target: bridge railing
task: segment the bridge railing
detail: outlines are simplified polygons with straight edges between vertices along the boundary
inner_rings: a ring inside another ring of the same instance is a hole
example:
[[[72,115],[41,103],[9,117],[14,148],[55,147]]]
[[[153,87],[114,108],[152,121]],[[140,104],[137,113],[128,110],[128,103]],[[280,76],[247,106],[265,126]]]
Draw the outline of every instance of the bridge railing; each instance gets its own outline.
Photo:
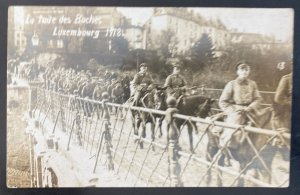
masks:
[[[58,130],[68,137],[66,150],[72,150],[74,145],[84,150],[94,160],[93,167],[90,171],[96,174],[99,167],[104,166],[108,170],[118,174],[124,181],[121,186],[155,186],[159,187],[178,186],[242,186],[239,182],[242,178],[246,180],[245,185],[268,186],[284,186],[288,181],[288,173],[284,173],[285,181],[275,181],[275,170],[269,167],[269,162],[273,156],[264,156],[278,149],[273,140],[280,140],[285,148],[289,151],[290,134],[285,132],[230,124],[222,122],[177,114],[176,109],[164,111],[111,103],[105,98],[101,101],[97,101],[58,93],[38,88],[37,97],[37,102],[34,113],[41,125],[41,130],[44,135],[49,129],[49,120],[53,123],[50,129],[51,133],[56,134]],[[228,148],[231,138],[226,142],[224,147],[216,145],[214,156],[208,156],[208,144],[211,138],[210,130],[216,127],[231,129],[233,134],[242,134],[242,139],[247,145],[247,149],[254,155],[246,162],[240,162],[229,152]],[[142,121],[140,130],[144,125],[148,133],[153,124],[153,134],[147,135],[145,131],[137,134],[134,116],[139,116],[147,114],[148,119],[153,119],[151,124]],[[246,170],[251,167],[259,167],[267,175],[271,177],[272,181],[265,181],[255,176],[246,174]],[[194,153],[189,152],[189,138],[186,132],[188,126],[194,126],[199,132],[196,136],[193,132]],[[258,149],[252,138],[253,133],[268,137]],[[159,132],[159,124],[158,120],[162,116],[167,117],[162,126],[164,130],[162,138],[157,139]],[[236,165],[226,166],[219,163],[221,158],[227,158]],[[185,120],[181,128],[173,124],[178,120]],[[241,170],[237,169],[241,163],[246,164]],[[286,163],[281,159],[277,159],[278,163]]]

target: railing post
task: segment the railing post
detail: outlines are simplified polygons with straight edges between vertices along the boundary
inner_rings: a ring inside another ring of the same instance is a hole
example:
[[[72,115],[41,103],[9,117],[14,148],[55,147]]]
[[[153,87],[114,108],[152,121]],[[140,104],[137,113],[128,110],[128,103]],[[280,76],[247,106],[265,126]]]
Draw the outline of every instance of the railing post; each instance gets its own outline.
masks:
[[[114,166],[111,150],[112,146],[111,142],[112,140],[110,129],[111,129],[110,125],[111,125],[110,121],[110,117],[108,108],[106,103],[109,101],[109,97],[107,93],[103,93],[102,95],[103,101],[103,109],[105,113],[104,114],[104,128],[105,126],[104,135],[105,140],[104,144],[106,151],[106,155],[107,169],[110,170],[114,170]]]
[[[168,149],[169,157],[168,155],[169,169],[169,174],[171,181],[171,186],[174,187],[179,187],[183,186],[183,184],[180,178],[181,167],[178,161],[179,157],[178,152],[179,147],[178,143],[179,133],[178,127],[175,120],[174,119],[173,114],[178,113],[178,109],[176,107],[176,99],[173,97],[169,97],[167,100],[168,109],[166,111],[166,116],[168,135]]]
[[[201,86],[201,95],[204,96],[205,94],[205,85],[203,83]]]

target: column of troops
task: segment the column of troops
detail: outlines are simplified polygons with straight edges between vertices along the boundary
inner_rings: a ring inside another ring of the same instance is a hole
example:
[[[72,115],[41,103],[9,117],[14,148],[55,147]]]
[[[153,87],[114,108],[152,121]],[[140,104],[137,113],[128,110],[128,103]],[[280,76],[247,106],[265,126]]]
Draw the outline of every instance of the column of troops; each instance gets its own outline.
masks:
[[[132,78],[129,74],[118,74],[114,72],[106,70],[99,70],[93,73],[88,70],[76,71],[71,68],[60,67],[56,69],[52,66],[48,66],[43,72],[44,87],[49,90],[60,92],[67,94],[74,94],[87,99],[101,100],[103,93],[107,93],[111,101],[117,103],[124,103],[129,99],[136,106],[141,106],[140,99],[148,92],[153,89],[153,84],[158,81],[154,81],[152,76],[148,71],[148,63],[141,63],[139,72]],[[223,112],[227,115],[227,123],[244,124],[245,122],[244,112],[251,114],[258,126],[263,101],[255,81],[249,79],[251,69],[251,65],[246,62],[238,62],[234,70],[237,75],[237,78],[227,83],[219,99],[219,106]],[[286,128],[290,129],[292,86],[292,73],[282,77],[275,94],[273,106],[275,112],[274,117],[276,120],[274,129]],[[182,65],[179,61],[172,64],[173,68],[173,72],[167,77],[163,85],[166,90],[167,97],[170,99],[178,100],[180,96],[186,96],[191,95],[189,88],[187,88],[187,82],[181,72]],[[292,58],[288,63],[292,66]]]

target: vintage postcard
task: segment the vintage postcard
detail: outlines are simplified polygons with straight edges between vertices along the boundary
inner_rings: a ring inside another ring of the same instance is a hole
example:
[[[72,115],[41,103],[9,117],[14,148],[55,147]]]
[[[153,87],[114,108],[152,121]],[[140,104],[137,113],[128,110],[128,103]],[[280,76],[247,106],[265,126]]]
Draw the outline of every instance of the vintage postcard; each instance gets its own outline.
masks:
[[[89,187],[288,187],[290,182],[290,156],[293,62],[294,10],[289,8],[224,8],[180,7],[116,7],[52,6],[10,6],[8,10],[7,49],[7,188]]]

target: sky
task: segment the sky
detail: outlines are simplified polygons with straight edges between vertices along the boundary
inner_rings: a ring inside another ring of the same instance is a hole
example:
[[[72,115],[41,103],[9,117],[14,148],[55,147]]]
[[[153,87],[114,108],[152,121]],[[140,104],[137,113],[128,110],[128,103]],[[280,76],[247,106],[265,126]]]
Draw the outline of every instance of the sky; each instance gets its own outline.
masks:
[[[263,8],[188,8],[199,13],[206,18],[218,18],[230,29],[236,29],[242,32],[258,33],[275,36],[279,40],[291,40],[293,35],[294,14],[293,9],[285,8],[278,9],[270,8],[269,9]],[[150,18],[153,12],[153,8],[132,8],[118,8],[119,11],[123,13],[126,17],[131,18],[135,24],[140,23],[142,24]]]

